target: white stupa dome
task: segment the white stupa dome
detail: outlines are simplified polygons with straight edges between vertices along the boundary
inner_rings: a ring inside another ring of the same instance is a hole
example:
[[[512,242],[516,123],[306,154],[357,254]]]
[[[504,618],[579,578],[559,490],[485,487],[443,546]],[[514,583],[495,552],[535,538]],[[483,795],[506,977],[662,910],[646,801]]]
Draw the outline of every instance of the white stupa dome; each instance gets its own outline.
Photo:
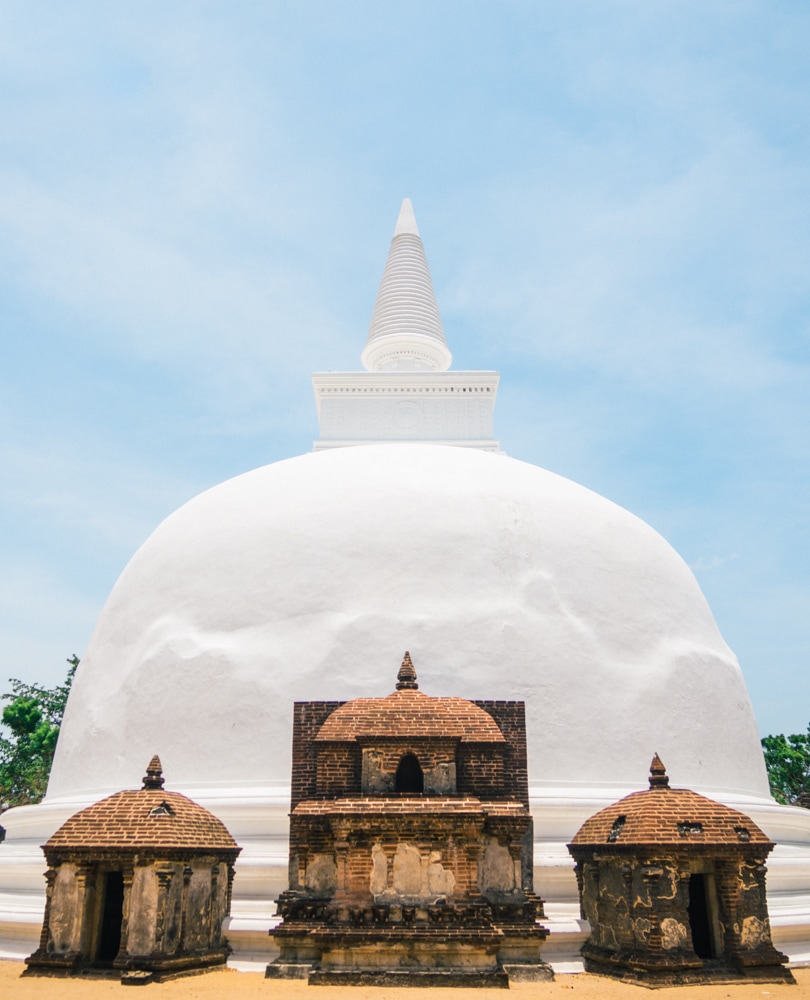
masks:
[[[389,694],[403,651],[410,648],[424,692],[435,695],[526,700],[531,785],[634,785],[654,750],[664,754],[680,782],[705,791],[767,795],[767,782],[752,712],[736,659],[724,643],[693,575],[672,548],[645,523],[603,498],[557,475],[501,455],[466,449],[416,444],[347,448],[290,459],[239,476],[195,498],[161,524],[128,565],[103,611],[71,694],[49,788],[49,797],[117,790],[156,747],[176,788],[288,785],[292,704],[308,698],[339,699]]]
[[[543,956],[561,970],[582,968],[578,950],[585,937],[567,843],[590,815],[643,785],[652,753],[662,754],[675,781],[749,814],[778,845],[769,863],[768,895],[775,944],[795,961],[810,961],[810,813],[772,802],[752,711],[736,658],[725,644],[692,573],[664,539],[638,518],[579,485],[501,454],[491,426],[498,373],[446,370],[451,362],[418,230],[408,200],[402,207],[363,354],[366,371],[313,375],[321,435],[313,453],[249,472],[199,495],[163,522],[130,561],[104,608],[71,690],[45,801],[3,814],[8,836],[0,848],[0,957],[23,957],[36,947],[44,904],[40,845],[75,811],[138,781],[143,760],[158,752],[173,788],[189,794],[221,819],[241,846],[227,935],[239,964],[266,964],[275,897],[287,886],[292,714],[295,701],[389,695],[404,651],[410,649],[422,689],[427,695],[525,700],[535,841],[535,886],[544,898],[550,935]]]

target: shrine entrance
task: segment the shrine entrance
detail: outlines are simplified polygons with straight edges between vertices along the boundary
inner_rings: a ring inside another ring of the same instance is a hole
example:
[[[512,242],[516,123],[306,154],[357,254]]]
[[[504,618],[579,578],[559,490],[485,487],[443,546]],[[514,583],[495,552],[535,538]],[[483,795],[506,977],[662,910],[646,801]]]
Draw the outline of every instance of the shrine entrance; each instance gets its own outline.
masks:
[[[714,879],[713,875],[704,873],[692,873],[689,879],[689,899],[688,912],[694,950],[699,957],[705,960],[719,957],[721,953],[718,944],[714,918],[716,910]]]
[[[397,768],[395,788],[396,792],[413,793],[422,793],[424,788],[424,781],[422,769],[416,756],[412,753],[407,753],[402,757]]]
[[[102,875],[103,881],[103,897],[97,950],[95,964],[110,966],[117,956],[120,948],[123,916],[124,885],[121,871],[108,871]]]

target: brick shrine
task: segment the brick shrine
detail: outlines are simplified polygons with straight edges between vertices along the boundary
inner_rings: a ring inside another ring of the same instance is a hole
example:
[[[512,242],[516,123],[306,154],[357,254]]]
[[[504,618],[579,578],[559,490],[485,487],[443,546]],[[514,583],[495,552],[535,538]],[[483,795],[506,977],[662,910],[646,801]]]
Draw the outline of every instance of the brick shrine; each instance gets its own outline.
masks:
[[[766,859],[774,844],[748,816],[687,789],[672,788],[658,754],[652,760],[648,789],[627,796],[586,820],[568,847],[574,859],[583,917],[590,922],[591,934],[582,949],[586,970],[651,987],[716,982],[794,982],[785,957],[772,944],[766,897]]]
[[[89,968],[117,970],[123,982],[149,982],[225,965],[229,949],[222,935],[222,922],[229,914],[234,865],[240,849],[220,820],[181,793],[165,791],[160,760],[156,755],[150,762],[140,790],[120,791],[74,814],[53,834],[43,848],[48,866],[45,915],[38,949],[26,959],[25,975],[75,975]]]
[[[281,954],[266,970],[269,978],[306,977],[311,984],[507,986],[512,979],[551,979],[552,972],[539,956],[547,931],[537,923],[544,906],[533,890],[532,818],[529,811],[524,703],[430,697],[419,691],[413,664],[406,652],[393,693],[385,698],[359,698],[348,702],[302,701],[294,705],[289,888],[277,902],[283,923],[271,931]]]

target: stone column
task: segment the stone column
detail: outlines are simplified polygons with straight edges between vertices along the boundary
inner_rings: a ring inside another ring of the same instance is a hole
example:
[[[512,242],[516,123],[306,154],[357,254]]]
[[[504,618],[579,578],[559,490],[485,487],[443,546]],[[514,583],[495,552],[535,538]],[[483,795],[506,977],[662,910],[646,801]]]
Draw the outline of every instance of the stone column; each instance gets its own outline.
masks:
[[[187,864],[183,867],[182,877],[183,879],[181,901],[180,926],[178,942],[178,950],[181,954],[186,951],[186,938],[188,903],[188,894],[189,886],[193,872],[193,868]]]
[[[166,924],[168,896],[175,869],[165,866],[156,868],[156,872],[158,884],[157,894],[155,948],[159,952],[164,952],[164,939]]]
[[[741,859],[733,860],[723,859],[715,862],[715,880],[717,897],[720,911],[719,915],[723,928],[723,958],[734,959],[739,955],[740,947],[738,904]]]
[[[586,863],[587,867],[583,873],[583,917],[591,923],[591,936],[590,940],[601,944],[603,936],[603,930],[599,912],[601,869],[600,862],[593,860]],[[631,912],[631,920],[633,905],[632,894],[628,893],[628,907]]]
[[[482,874],[481,870],[482,852],[482,845],[479,839],[467,841],[465,848],[465,852],[469,860],[470,870],[476,872],[476,876],[474,880],[471,879],[468,891],[469,897],[475,899],[480,899],[481,895],[481,888]]]
[[[76,910],[79,915],[79,925],[71,936],[75,951],[79,952],[83,957],[92,958],[91,952],[95,943],[94,939],[97,935],[96,921],[94,919],[95,913],[97,878],[97,872],[93,865],[79,865],[75,877],[77,888],[77,903]]]
[[[228,880],[224,913],[229,913],[231,908],[232,898],[232,890],[235,873],[234,865],[232,862],[228,864],[228,871],[227,876]]]
[[[429,868],[431,848],[430,843],[419,843],[417,846],[419,852],[421,871],[420,896],[425,900],[429,895]]]
[[[50,939],[50,915],[57,872],[55,868],[49,867],[45,873],[46,883],[46,901],[38,951],[39,954],[47,954],[52,943]]]
[[[653,961],[660,960],[663,955],[662,941],[657,906],[659,891],[660,880],[663,870],[659,864],[649,863],[642,868],[642,879],[645,890],[646,900],[636,900],[634,906],[639,904],[649,908],[649,921],[651,926],[646,944],[637,941],[637,946],[645,950]]]
[[[385,842],[382,845],[386,860],[387,866],[387,889],[393,892],[394,888],[394,859],[397,845],[396,842]]]
[[[211,868],[211,884],[208,909],[209,929],[208,942],[210,948],[215,949],[220,947],[221,937],[221,926],[223,915],[219,902],[219,879],[221,871],[219,864],[214,863]]]
[[[771,931],[766,898],[766,865],[763,857],[749,856],[741,860],[737,916],[740,926],[740,942],[739,961],[746,966],[770,966],[782,964],[786,957],[776,950],[771,939]]]
[[[508,847],[510,855],[512,859],[514,871],[514,881],[515,889],[523,891],[522,882],[522,843],[510,839]]]
[[[128,956],[128,940],[131,897],[131,892],[134,876],[134,868],[129,866],[122,868],[123,893],[122,916],[121,934],[119,950],[115,960],[116,963],[125,961]]]
[[[336,839],[334,845],[336,864],[336,889],[333,899],[333,905],[337,911],[338,920],[342,923],[349,920],[349,903],[350,897],[349,886],[348,858],[350,846],[345,837],[345,830],[335,830]]]
[[[305,844],[298,844],[295,856],[296,862],[294,875],[295,875],[295,881],[294,888],[303,889],[306,885],[306,875],[308,864],[308,857],[309,845]]]

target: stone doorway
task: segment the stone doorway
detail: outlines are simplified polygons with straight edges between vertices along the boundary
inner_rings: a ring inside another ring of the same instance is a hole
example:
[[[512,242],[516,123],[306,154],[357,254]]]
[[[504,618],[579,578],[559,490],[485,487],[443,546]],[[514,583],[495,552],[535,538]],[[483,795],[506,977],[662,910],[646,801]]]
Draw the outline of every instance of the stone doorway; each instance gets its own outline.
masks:
[[[123,876],[121,871],[109,871],[102,874],[103,882],[103,896],[101,910],[97,952],[95,964],[103,966],[111,966],[119,952],[121,941],[124,892]]]
[[[688,912],[694,950],[700,959],[708,960],[720,957],[721,952],[718,946],[718,936],[716,926],[716,897],[713,874],[704,873],[691,873],[689,880],[689,897]]]

